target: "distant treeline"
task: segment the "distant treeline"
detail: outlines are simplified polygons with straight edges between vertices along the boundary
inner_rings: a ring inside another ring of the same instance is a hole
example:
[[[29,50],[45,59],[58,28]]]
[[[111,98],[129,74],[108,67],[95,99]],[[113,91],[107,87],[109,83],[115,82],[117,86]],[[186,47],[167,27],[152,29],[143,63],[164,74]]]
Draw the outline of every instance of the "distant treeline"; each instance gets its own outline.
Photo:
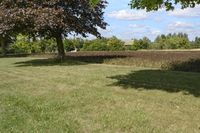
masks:
[[[173,33],[175,34],[161,35],[157,36],[155,40],[151,41],[149,38],[145,37],[141,39],[133,39],[131,43],[131,44],[128,45],[123,41],[114,36],[110,38],[104,38],[100,39],[88,40],[80,38],[68,39],[64,39],[64,43],[65,51],[122,51],[127,50],[131,51],[132,50],[134,51],[144,49],[159,49],[157,50],[166,49],[191,49],[200,48],[200,37],[196,37],[194,41],[190,41],[187,34],[181,33],[177,33],[179,34]],[[53,53],[57,51],[56,43],[54,39],[49,39],[25,36],[20,34],[15,37],[8,37],[6,46],[2,46],[0,42],[0,53],[4,53],[4,54],[8,53],[12,54],[23,53]]]

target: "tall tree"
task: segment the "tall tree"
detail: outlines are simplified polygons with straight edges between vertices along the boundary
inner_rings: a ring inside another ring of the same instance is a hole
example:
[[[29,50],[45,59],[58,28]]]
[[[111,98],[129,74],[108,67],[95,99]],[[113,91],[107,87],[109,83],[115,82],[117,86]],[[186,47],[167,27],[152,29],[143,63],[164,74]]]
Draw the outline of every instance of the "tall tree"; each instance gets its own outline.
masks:
[[[18,32],[22,33],[24,32],[28,34],[38,34],[38,35],[56,39],[58,50],[58,54],[61,59],[63,59],[65,54],[63,43],[63,37],[67,36],[73,33],[79,34],[83,36],[87,36],[87,34],[92,34],[100,38],[100,34],[96,28],[99,27],[105,29],[107,24],[104,21],[103,14],[104,14],[103,10],[106,6],[107,2],[104,0],[46,0],[4,0],[0,2],[0,36],[7,34],[11,31],[12,32]]]
[[[148,11],[157,10],[160,8],[161,8],[165,7],[167,11],[169,10],[173,10],[175,7],[175,5],[179,4],[183,7],[181,8],[194,7],[198,4],[200,4],[200,0],[131,0],[131,4],[130,2],[131,8],[138,9],[144,9]]]

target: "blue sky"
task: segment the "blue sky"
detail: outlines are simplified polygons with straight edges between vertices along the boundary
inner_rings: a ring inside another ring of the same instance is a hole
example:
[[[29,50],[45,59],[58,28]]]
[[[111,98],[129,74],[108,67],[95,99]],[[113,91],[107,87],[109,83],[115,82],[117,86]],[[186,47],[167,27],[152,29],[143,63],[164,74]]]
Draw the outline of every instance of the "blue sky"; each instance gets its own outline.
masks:
[[[145,36],[149,37],[152,41],[156,36],[160,34],[183,32],[189,34],[190,39],[194,39],[196,35],[197,36],[200,36],[200,5],[195,8],[188,8],[184,10],[178,9],[178,8],[172,12],[173,11],[167,12],[163,9],[160,10],[156,12],[148,12],[148,13],[143,10],[131,10],[128,4],[131,0],[108,0],[109,4],[105,10],[105,20],[109,25],[106,30],[99,29],[99,30],[102,34],[102,36],[107,37],[116,36],[121,39],[126,40],[130,40],[134,38],[141,38]]]

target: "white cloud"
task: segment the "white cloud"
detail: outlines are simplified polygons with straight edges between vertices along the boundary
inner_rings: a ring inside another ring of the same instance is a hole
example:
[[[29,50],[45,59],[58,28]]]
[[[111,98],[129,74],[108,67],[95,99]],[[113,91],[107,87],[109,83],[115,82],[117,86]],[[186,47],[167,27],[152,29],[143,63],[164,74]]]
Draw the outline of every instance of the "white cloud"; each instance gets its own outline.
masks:
[[[122,20],[138,20],[147,19],[148,17],[148,13],[144,11],[140,10],[139,11],[133,10],[121,10],[117,11],[114,11],[109,13],[108,16],[108,17]]]
[[[157,29],[152,29],[151,32],[152,35],[156,36],[162,33],[161,32],[161,31]]]
[[[154,40],[156,36],[160,34],[161,33],[160,29],[158,29],[154,27],[148,25],[142,24],[130,24],[129,23],[128,28],[130,28],[123,32],[124,34],[124,38],[128,37],[131,38],[131,37],[134,38],[143,38],[145,36],[149,37],[152,40]]]
[[[134,29],[131,29],[133,32],[147,34],[157,35],[161,32],[159,31],[161,30],[153,28],[147,25],[137,24],[131,24],[127,26]]]
[[[148,34],[151,30],[151,27],[146,25],[140,24],[129,24],[128,27],[129,27],[128,31],[132,33],[137,33],[142,34],[147,33],[148,30]]]
[[[193,24],[179,21],[171,23],[169,25],[170,30],[171,29],[184,28],[192,28],[195,26]]]
[[[138,28],[140,26],[136,24],[129,24],[128,27],[133,28]]]
[[[169,12],[169,15],[177,17],[199,17],[200,15],[200,6],[196,6],[195,8],[191,8],[181,9],[177,9],[173,11]]]
[[[166,33],[177,33],[181,32],[183,33],[187,33],[192,40],[195,36],[199,36],[200,34],[200,29],[199,25],[198,27],[199,23],[188,23],[179,21],[177,22],[173,22],[169,24],[168,25],[166,31]]]

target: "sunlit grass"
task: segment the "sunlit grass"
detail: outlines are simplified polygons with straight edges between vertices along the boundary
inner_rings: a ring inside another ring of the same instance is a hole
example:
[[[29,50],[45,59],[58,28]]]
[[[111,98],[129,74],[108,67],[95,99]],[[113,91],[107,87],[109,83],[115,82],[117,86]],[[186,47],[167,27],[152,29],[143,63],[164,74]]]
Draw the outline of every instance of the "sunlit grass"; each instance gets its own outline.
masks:
[[[32,58],[0,58],[0,132],[78,132],[82,133],[99,132],[135,132],[141,133],[158,132],[162,133],[167,132],[178,132],[182,133],[195,132],[200,132],[200,75],[197,73],[171,72],[167,71],[161,71],[149,68],[140,68],[128,66],[123,66],[99,64],[90,64],[79,62],[67,61],[61,64],[51,60]]]

